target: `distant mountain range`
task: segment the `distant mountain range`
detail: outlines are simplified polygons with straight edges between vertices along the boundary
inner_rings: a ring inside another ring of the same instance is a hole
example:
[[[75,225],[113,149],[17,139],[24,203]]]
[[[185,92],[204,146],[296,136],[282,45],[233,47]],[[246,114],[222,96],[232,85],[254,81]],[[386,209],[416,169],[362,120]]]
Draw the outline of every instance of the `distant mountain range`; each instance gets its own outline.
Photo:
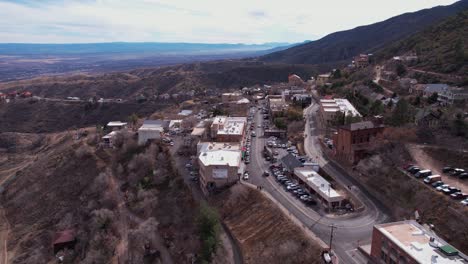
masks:
[[[35,56],[48,55],[78,55],[123,54],[141,54],[145,55],[164,54],[175,54],[180,55],[187,54],[196,55],[245,52],[249,52],[255,55],[258,55],[285,49],[290,47],[295,44],[287,43],[242,44],[223,44],[187,43],[166,43],[154,42],[142,43],[120,42],[112,43],[98,43],[76,44],[36,44],[14,43],[8,43],[0,44],[0,54],[5,55]]]
[[[390,43],[397,41],[416,33],[444,19],[468,8],[468,0],[462,0],[448,6],[438,6],[430,9],[426,9],[411,13],[406,13],[381,22],[365,26],[361,26],[353,29],[330,34],[318,40],[273,53],[260,57],[260,60],[267,62],[275,62],[299,64],[316,64],[340,62],[347,60],[360,53],[373,53]]]

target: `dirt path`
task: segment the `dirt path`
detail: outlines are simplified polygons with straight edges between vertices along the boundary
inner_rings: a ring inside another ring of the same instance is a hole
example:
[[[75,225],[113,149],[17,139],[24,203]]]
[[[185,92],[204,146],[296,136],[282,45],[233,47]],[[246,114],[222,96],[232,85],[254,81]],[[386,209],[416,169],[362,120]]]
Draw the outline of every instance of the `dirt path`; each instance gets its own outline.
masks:
[[[0,209],[0,264],[8,264],[8,256],[7,245],[9,229],[9,224],[7,219],[5,216],[4,210],[1,206]]]
[[[463,192],[468,193],[468,182],[461,180],[457,177],[449,176],[447,174],[443,173],[441,169],[445,166],[442,162],[434,159],[430,156],[424,151],[425,146],[413,144],[407,144],[407,148],[413,159],[417,164],[419,166],[425,169],[430,169],[433,174],[438,174],[442,176],[442,181],[445,183],[455,187],[460,188]]]

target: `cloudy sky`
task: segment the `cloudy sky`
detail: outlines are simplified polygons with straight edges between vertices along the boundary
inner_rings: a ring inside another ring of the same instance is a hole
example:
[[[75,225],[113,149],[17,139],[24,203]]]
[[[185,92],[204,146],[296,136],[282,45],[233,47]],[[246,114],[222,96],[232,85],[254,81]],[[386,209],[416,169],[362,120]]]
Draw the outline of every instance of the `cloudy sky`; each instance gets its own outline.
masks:
[[[0,43],[71,43],[124,41],[129,42],[190,42],[213,43],[252,43],[275,42],[294,42],[317,39],[330,33],[380,21],[402,13],[415,11],[435,6],[453,4],[456,0],[291,0],[285,1],[271,0],[101,0],[0,0]]]

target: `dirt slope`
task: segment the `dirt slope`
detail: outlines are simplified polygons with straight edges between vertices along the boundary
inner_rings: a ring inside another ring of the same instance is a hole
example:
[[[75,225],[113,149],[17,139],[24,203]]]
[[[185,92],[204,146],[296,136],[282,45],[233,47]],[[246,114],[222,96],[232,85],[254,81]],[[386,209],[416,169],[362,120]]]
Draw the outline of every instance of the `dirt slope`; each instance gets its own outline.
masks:
[[[218,205],[222,217],[235,238],[239,241],[245,262],[259,264],[266,263],[271,264],[278,263],[321,263],[319,257],[321,249],[319,245],[302,234],[302,230],[293,223],[283,214],[279,208],[257,191],[253,190],[241,185],[236,185],[227,192],[214,199],[221,201]]]

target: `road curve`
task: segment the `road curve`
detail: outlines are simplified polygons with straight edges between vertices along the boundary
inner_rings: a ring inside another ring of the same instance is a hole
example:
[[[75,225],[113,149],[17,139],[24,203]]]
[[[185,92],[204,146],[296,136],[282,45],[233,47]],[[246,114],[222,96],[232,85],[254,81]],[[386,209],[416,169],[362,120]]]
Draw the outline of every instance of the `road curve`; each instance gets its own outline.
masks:
[[[262,177],[263,171],[268,170],[269,163],[265,162],[262,156],[262,151],[265,144],[265,139],[261,128],[256,127],[256,131],[257,137],[252,140],[251,163],[248,167],[251,175],[251,183],[262,186],[264,191],[269,192],[271,196],[288,209],[290,214],[293,214],[298,219],[321,239],[327,243],[329,243],[331,225],[335,225],[333,245],[332,246],[335,252],[341,260],[341,263],[363,263],[356,249],[360,245],[370,243],[372,230],[374,225],[386,221],[388,218],[385,208],[377,201],[370,197],[369,193],[363,189],[361,185],[355,181],[342,169],[326,159],[322,152],[318,143],[315,122],[315,113],[318,108],[317,104],[313,103],[310,107],[304,110],[304,115],[306,116],[305,143],[305,150],[309,157],[318,160],[320,166],[332,177],[339,183],[345,186],[352,186],[352,191],[365,207],[363,211],[342,217],[330,215],[322,215],[311,209],[287,192],[271,177]],[[254,120],[259,125],[262,121],[262,117],[258,110]]]

